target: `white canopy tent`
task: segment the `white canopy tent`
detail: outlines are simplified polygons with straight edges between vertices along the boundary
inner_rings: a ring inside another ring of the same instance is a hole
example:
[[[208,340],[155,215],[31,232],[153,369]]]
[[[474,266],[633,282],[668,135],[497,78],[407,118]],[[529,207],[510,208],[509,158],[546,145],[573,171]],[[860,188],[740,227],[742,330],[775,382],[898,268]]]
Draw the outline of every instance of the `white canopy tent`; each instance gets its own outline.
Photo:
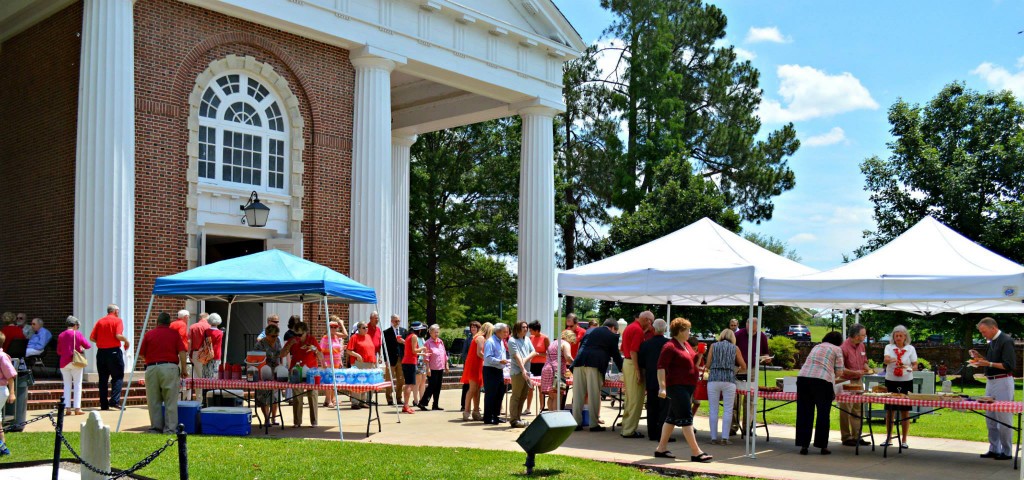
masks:
[[[698,221],[664,237],[611,257],[560,273],[558,277],[558,294],[621,302],[678,305],[749,306],[748,329],[757,297],[759,279],[766,276],[785,277],[813,274],[815,270],[769,251],[729,231],[707,218]],[[758,362],[748,362],[748,377],[756,383],[759,367]],[[760,342],[753,342],[754,336],[749,336],[748,351],[755,351],[754,358],[760,357]],[[748,454],[754,452],[753,435],[747,435]],[[749,418],[756,418],[756,401],[755,409]]]
[[[894,240],[869,255],[830,270],[789,278],[770,277],[762,278],[760,284],[760,298],[767,304],[783,304],[814,308],[857,309],[878,310],[897,310],[926,315],[948,312],[967,313],[1024,313],[1020,289],[1024,286],[1024,267],[986,249],[928,215]],[[1024,479],[1024,469],[1019,477]]]
[[[760,299],[767,304],[784,304],[815,308],[899,310],[927,315],[945,312],[972,313],[1024,313],[1020,288],[1024,286],[1024,267],[990,251],[963,236],[929,216],[883,247],[864,257],[830,270],[793,277],[767,275],[760,281]]]

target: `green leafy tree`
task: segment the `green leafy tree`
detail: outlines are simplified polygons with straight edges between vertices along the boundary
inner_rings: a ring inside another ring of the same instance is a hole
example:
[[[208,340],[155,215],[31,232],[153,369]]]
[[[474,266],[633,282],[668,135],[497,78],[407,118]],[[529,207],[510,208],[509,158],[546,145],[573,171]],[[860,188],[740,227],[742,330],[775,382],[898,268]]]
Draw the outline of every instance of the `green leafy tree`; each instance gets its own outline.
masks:
[[[614,172],[612,199],[614,205],[629,213],[640,210],[648,196],[674,179],[686,190],[701,191],[700,185],[688,186],[690,175],[713,183],[725,208],[736,210],[740,218],[755,222],[772,217],[773,197],[795,186],[795,177],[786,160],[800,147],[792,123],[757,140],[762,125],[755,113],[761,99],[758,71],[747,61],[739,62],[732,46],[719,46],[715,43],[725,38],[726,17],[720,9],[697,0],[602,0],[601,4],[616,16],[607,33],[622,40],[622,46],[608,46],[606,54],[617,54],[617,65],[622,67],[603,80],[616,94],[616,101],[626,120],[626,152]],[[662,167],[665,162],[675,164],[667,168]]]
[[[614,110],[611,91],[595,81],[599,74],[594,53],[596,48],[592,46],[579,58],[565,64],[563,71],[563,94],[567,110],[556,118],[555,153],[556,223],[560,233],[559,241],[562,253],[559,258],[559,266],[567,270],[575,267],[577,263],[602,258],[604,232],[602,227],[610,220],[606,208],[610,203],[612,175],[615,163],[621,158],[622,143],[618,136],[619,119]],[[566,314],[574,312],[577,303],[573,297],[566,297]]]
[[[481,269],[493,273],[491,267],[485,268],[476,254],[497,255],[515,254],[517,246],[519,149],[519,118],[504,119],[424,134],[414,145],[411,152],[410,191],[410,316],[422,314],[421,320],[433,324],[444,318],[462,320],[472,307],[461,304],[468,291],[480,285],[506,294],[508,290],[486,282],[498,278],[493,275],[481,275]],[[514,281],[509,280],[511,291],[515,292]],[[514,303],[514,294],[507,303]]]
[[[857,256],[863,256],[890,241],[927,215],[931,215],[962,234],[991,250],[1019,263],[1024,261],[1024,141],[1024,107],[1011,92],[979,92],[968,89],[961,83],[950,83],[925,105],[910,104],[901,99],[890,108],[888,117],[894,139],[888,143],[889,158],[870,157],[861,164],[866,190],[871,193],[877,230],[865,232],[866,244],[855,252]],[[965,344],[970,344],[979,315],[945,315],[936,324],[948,323]],[[1007,327],[1020,324],[1012,318],[1006,318]]]

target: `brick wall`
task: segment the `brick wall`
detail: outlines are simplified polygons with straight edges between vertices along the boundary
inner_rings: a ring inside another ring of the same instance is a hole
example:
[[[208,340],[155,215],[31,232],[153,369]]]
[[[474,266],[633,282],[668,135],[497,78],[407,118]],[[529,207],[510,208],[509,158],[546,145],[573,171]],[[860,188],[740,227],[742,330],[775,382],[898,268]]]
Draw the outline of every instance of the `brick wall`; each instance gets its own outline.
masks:
[[[348,268],[352,116],[354,73],[348,57],[348,51],[171,0],[141,0],[135,4],[137,202],[136,207],[136,281],[137,329],[141,324],[154,278],[186,269],[186,191],[188,98],[197,77],[213,61],[229,55],[250,56],[271,66],[286,79],[300,103],[299,107],[305,126],[303,134],[305,164],[303,210],[304,257],[347,274]],[[175,311],[183,307],[181,301],[159,300],[153,310]],[[314,322],[314,333],[322,335],[323,322]],[[306,314],[310,319],[317,310],[307,307]],[[347,309],[341,308],[332,311],[347,316]]]
[[[0,47],[0,177],[3,181],[3,193],[0,208],[0,311],[26,312],[30,317],[40,316],[51,326],[63,325],[62,321],[72,310],[74,194],[76,129],[82,4],[76,3],[6,41]]]

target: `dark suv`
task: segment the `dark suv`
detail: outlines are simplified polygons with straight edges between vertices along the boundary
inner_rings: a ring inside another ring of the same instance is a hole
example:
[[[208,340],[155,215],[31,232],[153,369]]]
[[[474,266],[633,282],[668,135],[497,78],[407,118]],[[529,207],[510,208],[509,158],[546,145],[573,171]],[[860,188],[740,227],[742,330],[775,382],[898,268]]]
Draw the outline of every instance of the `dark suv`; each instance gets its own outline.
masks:
[[[811,341],[811,337],[810,332],[808,327],[804,325],[790,325],[787,330],[785,334],[786,337],[796,341]]]

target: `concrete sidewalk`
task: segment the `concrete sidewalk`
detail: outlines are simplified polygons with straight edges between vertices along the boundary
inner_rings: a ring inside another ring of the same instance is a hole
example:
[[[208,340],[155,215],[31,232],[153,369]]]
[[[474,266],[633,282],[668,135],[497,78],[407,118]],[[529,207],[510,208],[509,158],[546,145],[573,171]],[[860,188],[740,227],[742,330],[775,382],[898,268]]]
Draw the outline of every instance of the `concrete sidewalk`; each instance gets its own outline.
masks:
[[[652,454],[657,443],[644,439],[625,439],[620,436],[621,430],[592,433],[588,431],[576,432],[554,453],[597,460],[678,469],[693,472],[747,476],[777,479],[837,479],[841,478],[886,479],[894,478],[931,480],[936,478],[1009,479],[1019,478],[1012,461],[982,459],[977,456],[987,451],[987,443],[913,437],[909,438],[910,449],[901,454],[890,448],[888,458],[883,458],[881,448],[863,447],[859,456],[854,455],[854,448],[840,446],[838,431],[834,431],[829,443],[832,455],[822,456],[813,448],[810,455],[801,456],[794,444],[795,433],[791,426],[771,425],[771,442],[765,442],[759,437],[757,459],[745,458],[742,438],[733,437],[735,444],[730,446],[710,445],[707,417],[697,417],[695,421],[702,450],[716,457],[713,463],[701,464],[688,462],[689,452],[677,428],[674,436],[679,439],[669,447],[680,458],[673,460],[655,459]],[[444,390],[441,395],[443,411],[418,411],[413,415],[402,415],[400,424],[393,408],[381,407],[383,433],[376,433],[376,422],[366,438],[366,410],[351,410],[345,402],[341,411],[345,440],[389,444],[478,448],[522,452],[515,440],[523,429],[511,429],[506,426],[484,426],[479,422],[463,422],[458,407],[458,391]],[[333,409],[319,408],[319,427],[271,428],[270,437],[338,440],[337,417]],[[147,411],[144,407],[129,407],[125,413],[121,431],[142,432],[149,426]],[[67,419],[65,430],[78,431],[86,416],[72,416]],[[101,412],[104,422],[114,428],[117,423],[118,411]],[[616,410],[605,403],[602,409],[602,418],[609,427]],[[26,431],[53,431],[49,422],[35,422]],[[259,438],[265,436],[254,420],[252,437]],[[284,408],[286,426],[291,424],[291,407]],[[537,468],[544,468],[545,455],[537,458]],[[876,443],[884,442],[884,435],[875,434]],[[647,431],[642,423],[640,431]]]

